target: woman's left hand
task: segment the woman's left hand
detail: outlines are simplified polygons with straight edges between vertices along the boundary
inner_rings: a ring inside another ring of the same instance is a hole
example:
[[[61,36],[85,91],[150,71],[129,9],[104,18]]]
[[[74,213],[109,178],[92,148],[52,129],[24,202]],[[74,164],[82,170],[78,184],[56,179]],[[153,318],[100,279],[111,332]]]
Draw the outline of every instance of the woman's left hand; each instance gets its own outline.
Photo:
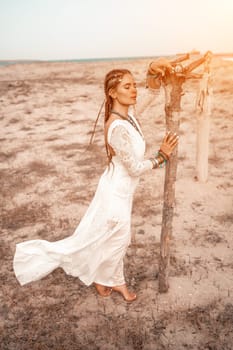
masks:
[[[159,153],[160,151],[164,156],[166,160],[168,160],[175,147],[177,146],[179,138],[180,137],[175,134],[177,133],[168,132],[165,136],[160,147]]]

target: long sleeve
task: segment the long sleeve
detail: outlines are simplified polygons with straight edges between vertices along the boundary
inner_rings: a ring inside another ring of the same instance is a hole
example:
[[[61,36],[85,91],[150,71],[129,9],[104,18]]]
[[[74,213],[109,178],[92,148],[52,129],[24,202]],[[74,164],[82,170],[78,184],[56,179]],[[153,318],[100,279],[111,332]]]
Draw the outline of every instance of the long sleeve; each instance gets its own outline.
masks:
[[[116,155],[121,161],[127,170],[130,176],[138,177],[139,176],[148,170],[152,169],[152,163],[149,159],[147,160],[139,160],[136,156],[133,147],[132,143],[132,139],[129,133],[125,127],[121,125],[116,125],[113,130],[110,138],[109,143],[114,150]]]

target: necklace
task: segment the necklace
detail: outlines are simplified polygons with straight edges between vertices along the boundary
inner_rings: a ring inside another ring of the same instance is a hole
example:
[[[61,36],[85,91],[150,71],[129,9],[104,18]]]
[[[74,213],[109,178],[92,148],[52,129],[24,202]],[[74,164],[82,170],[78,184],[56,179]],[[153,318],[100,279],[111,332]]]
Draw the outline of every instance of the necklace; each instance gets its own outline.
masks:
[[[123,119],[128,121],[136,130],[141,136],[143,136],[138,127],[133,119],[130,115],[126,115],[128,116],[126,117],[118,112],[114,110],[111,110],[111,113],[119,116]]]

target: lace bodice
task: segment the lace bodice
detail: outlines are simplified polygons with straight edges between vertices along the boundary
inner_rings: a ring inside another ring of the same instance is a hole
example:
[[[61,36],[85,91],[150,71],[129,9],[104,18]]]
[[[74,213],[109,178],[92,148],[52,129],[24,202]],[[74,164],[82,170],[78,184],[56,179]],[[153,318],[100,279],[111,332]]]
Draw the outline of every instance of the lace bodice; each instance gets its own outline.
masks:
[[[152,163],[149,159],[147,160],[144,159],[145,143],[142,137],[134,128],[128,121],[118,120],[114,120],[110,126],[108,133],[108,142],[115,152],[115,156],[112,158],[117,157],[126,169],[129,175],[136,178],[148,170],[152,169]]]

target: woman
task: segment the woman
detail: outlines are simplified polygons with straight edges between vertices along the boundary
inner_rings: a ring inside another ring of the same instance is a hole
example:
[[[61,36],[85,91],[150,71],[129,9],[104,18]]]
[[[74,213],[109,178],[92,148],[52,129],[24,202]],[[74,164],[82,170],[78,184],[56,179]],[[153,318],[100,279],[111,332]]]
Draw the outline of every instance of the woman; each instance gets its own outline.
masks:
[[[56,242],[50,242],[43,240],[34,240],[17,244],[14,260],[14,271],[21,285],[40,279],[58,267],[62,267],[66,273],[77,277],[87,285],[94,284],[100,296],[109,296],[112,291],[119,292],[126,301],[132,301],[136,299],[136,294],[128,290],[125,282],[123,268],[123,260],[131,237],[130,230],[131,212],[133,195],[140,175],[147,171],[154,169],[166,161],[177,144],[179,138],[175,135],[167,134],[164,139],[158,155],[148,160],[144,160],[145,144],[141,129],[136,119],[129,114],[129,107],[136,104],[137,92],[135,81],[130,71],[123,69],[109,71],[105,78],[104,88],[106,101],[105,106],[104,136],[108,160],[108,166],[101,177],[94,197],[84,216],[72,236]]]

